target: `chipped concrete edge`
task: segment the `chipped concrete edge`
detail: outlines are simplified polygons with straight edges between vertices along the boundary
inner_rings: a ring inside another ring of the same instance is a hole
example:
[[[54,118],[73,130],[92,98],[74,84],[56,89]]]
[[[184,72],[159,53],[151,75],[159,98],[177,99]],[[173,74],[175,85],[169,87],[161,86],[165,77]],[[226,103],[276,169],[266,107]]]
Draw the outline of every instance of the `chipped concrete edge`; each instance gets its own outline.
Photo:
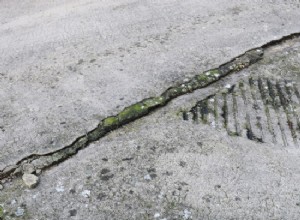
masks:
[[[230,74],[238,72],[241,70],[246,68],[263,58],[264,52],[265,49],[300,36],[300,33],[295,33],[285,36],[280,39],[271,41],[259,47],[251,49],[216,68],[204,72],[196,75],[188,81],[183,83],[178,83],[164,91],[160,96],[147,98],[130,106],[126,107],[116,115],[105,118],[98,124],[96,128],[79,137],[69,145],[55,151],[44,154],[32,154],[23,158],[14,165],[7,166],[2,170],[0,172],[0,180],[10,177],[12,178],[18,176],[23,173],[23,165],[28,163],[33,165],[36,170],[43,170],[64,161],[74,155],[80,150],[86,148],[89,144],[98,140],[106,135],[107,133],[116,129],[148,114],[158,108],[164,106],[173,99],[177,97],[194,91],[198,89],[206,87],[213,83]]]

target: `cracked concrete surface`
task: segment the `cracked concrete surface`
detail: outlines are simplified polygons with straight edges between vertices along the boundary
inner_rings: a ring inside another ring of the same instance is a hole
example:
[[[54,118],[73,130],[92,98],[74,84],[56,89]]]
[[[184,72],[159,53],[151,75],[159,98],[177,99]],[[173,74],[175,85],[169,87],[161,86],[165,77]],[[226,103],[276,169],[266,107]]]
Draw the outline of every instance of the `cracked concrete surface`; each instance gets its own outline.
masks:
[[[1,1],[0,49],[1,53],[1,77],[1,106],[0,171],[8,164],[14,164],[22,158],[33,153],[41,154],[56,150],[73,142],[75,138],[94,128],[102,118],[116,113],[124,107],[148,97],[158,95],[176,81],[214,67],[229,60],[247,50],[274,39],[298,31],[299,9],[296,1],[274,3],[234,1],[183,1],[86,1],[47,2],[38,2],[34,4],[29,1],[24,1],[19,9],[16,1]]]
[[[158,95],[176,82],[195,75],[205,70],[214,68],[249,49],[257,47],[271,40],[299,31],[299,2],[295,1],[211,1],[169,1],[65,1],[37,2],[23,1],[21,7],[16,9],[17,1],[2,1],[0,9],[1,24],[0,29],[1,48],[0,79],[1,116],[0,121],[0,170],[31,154],[40,154],[54,151],[73,142],[77,137],[94,128],[102,118],[115,114],[124,108],[145,98]],[[20,178],[4,182],[4,189],[0,191],[0,218],[13,219],[298,219],[300,203],[299,198],[299,149],[294,147],[284,148],[278,143],[258,143],[239,137],[231,137],[224,131],[217,131],[209,126],[182,121],[181,112],[190,108],[209,95],[216,93],[227,84],[235,82],[254,71],[276,77],[290,76],[297,82],[299,75],[299,43],[296,41],[286,49],[279,47],[275,48],[274,56],[265,57],[258,65],[242,71],[206,88],[173,100],[169,105],[143,118],[112,132],[68,160],[43,172],[39,186],[32,190],[25,189]]]

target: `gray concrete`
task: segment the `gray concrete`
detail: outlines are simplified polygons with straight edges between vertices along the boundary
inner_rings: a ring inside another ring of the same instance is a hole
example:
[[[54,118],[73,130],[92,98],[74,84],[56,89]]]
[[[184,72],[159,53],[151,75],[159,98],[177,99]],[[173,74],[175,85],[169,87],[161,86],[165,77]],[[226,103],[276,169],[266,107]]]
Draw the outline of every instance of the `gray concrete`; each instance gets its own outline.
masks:
[[[1,149],[0,160],[0,170],[9,165],[13,165],[22,158],[31,154],[49,152],[69,144],[78,136],[95,127],[99,120],[120,111],[123,107],[147,97],[159,94],[173,83],[186,77],[218,65],[247,50],[268,41],[299,30],[299,3],[295,1],[274,1],[269,2],[255,1],[162,1],[88,1],[53,1],[49,2],[13,1],[1,1],[0,6],[1,25],[0,30],[0,77],[1,119],[0,142]]]
[[[294,32],[299,32],[299,2],[295,1],[191,1],[65,1],[37,2],[25,1],[21,3],[14,1],[0,1],[0,57],[0,109],[0,170],[31,154],[51,152],[68,144],[87,131],[95,127],[102,118],[117,113],[125,107],[142,99],[159,94],[174,83],[207,69],[218,66],[249,49]],[[299,41],[295,40],[273,48],[262,61],[239,73],[226,78],[206,88],[173,100],[170,104],[141,119],[110,133],[63,163],[44,171],[40,176],[40,182],[36,189],[27,189],[21,178],[3,181],[4,190],[0,190],[0,219],[4,209],[5,219],[196,219],[298,219],[300,214],[299,160],[300,152],[296,146],[284,147],[279,143],[258,143],[245,137],[229,136],[227,132],[210,126],[183,120],[181,113],[190,109],[199,101],[212,94],[217,94],[228,84],[233,84],[253,74],[282,79],[292,79],[299,85]]]

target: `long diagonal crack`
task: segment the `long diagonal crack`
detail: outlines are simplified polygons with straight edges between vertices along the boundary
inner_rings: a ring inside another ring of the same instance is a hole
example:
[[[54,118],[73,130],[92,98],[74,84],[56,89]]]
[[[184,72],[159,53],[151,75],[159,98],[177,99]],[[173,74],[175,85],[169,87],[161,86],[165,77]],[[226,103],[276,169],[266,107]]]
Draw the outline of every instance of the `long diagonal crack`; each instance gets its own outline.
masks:
[[[106,135],[107,133],[146,115],[158,108],[164,106],[173,99],[180,96],[208,86],[213,83],[228,75],[239,71],[248,67],[263,58],[264,52],[265,49],[284,42],[286,41],[300,36],[300,33],[294,33],[277,40],[271,41],[259,47],[247,51],[228,62],[221,65],[217,68],[206,71],[200,74],[196,75],[187,82],[181,83],[169,88],[160,95],[160,96],[148,98],[125,108],[116,115],[105,118],[100,122],[96,128],[79,137],[72,143],[58,150],[44,154],[33,154],[25,157],[14,165],[10,165],[0,171],[0,180],[9,177],[14,177],[21,173],[23,165],[27,163],[34,165],[35,169],[39,169],[42,170],[62,162],[74,155],[80,150],[86,148],[89,144],[98,140]]]

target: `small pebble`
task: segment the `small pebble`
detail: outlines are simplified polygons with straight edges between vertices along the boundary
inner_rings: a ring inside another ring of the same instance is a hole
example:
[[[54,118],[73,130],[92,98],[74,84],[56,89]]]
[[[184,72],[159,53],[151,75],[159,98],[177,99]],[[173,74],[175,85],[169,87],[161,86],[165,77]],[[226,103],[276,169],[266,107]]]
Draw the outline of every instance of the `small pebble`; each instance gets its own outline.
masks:
[[[0,190],[2,190],[4,188],[3,185],[0,184]]]
[[[60,185],[55,188],[57,192],[64,192],[64,186],[62,185]]]
[[[18,202],[14,199],[11,201],[11,205],[17,204],[15,203]]]
[[[90,196],[90,190],[85,190],[80,194],[86,198],[89,198]]]
[[[160,213],[155,213],[154,216],[154,218],[156,218],[160,217]]]
[[[184,215],[183,216],[184,219],[190,219],[191,218],[191,214],[193,214],[188,210],[186,208],[183,212]]]
[[[36,187],[39,181],[39,178],[33,174],[29,174],[25,173],[24,175],[23,173],[22,179],[24,183],[27,187],[32,188]]]
[[[225,88],[230,89],[231,87],[231,85],[230,84],[226,84],[225,87]]]
[[[19,217],[24,215],[24,209],[20,207],[18,207],[15,213],[16,216]]]
[[[144,176],[144,179],[147,180],[151,180],[152,179],[150,175],[148,174]]]

